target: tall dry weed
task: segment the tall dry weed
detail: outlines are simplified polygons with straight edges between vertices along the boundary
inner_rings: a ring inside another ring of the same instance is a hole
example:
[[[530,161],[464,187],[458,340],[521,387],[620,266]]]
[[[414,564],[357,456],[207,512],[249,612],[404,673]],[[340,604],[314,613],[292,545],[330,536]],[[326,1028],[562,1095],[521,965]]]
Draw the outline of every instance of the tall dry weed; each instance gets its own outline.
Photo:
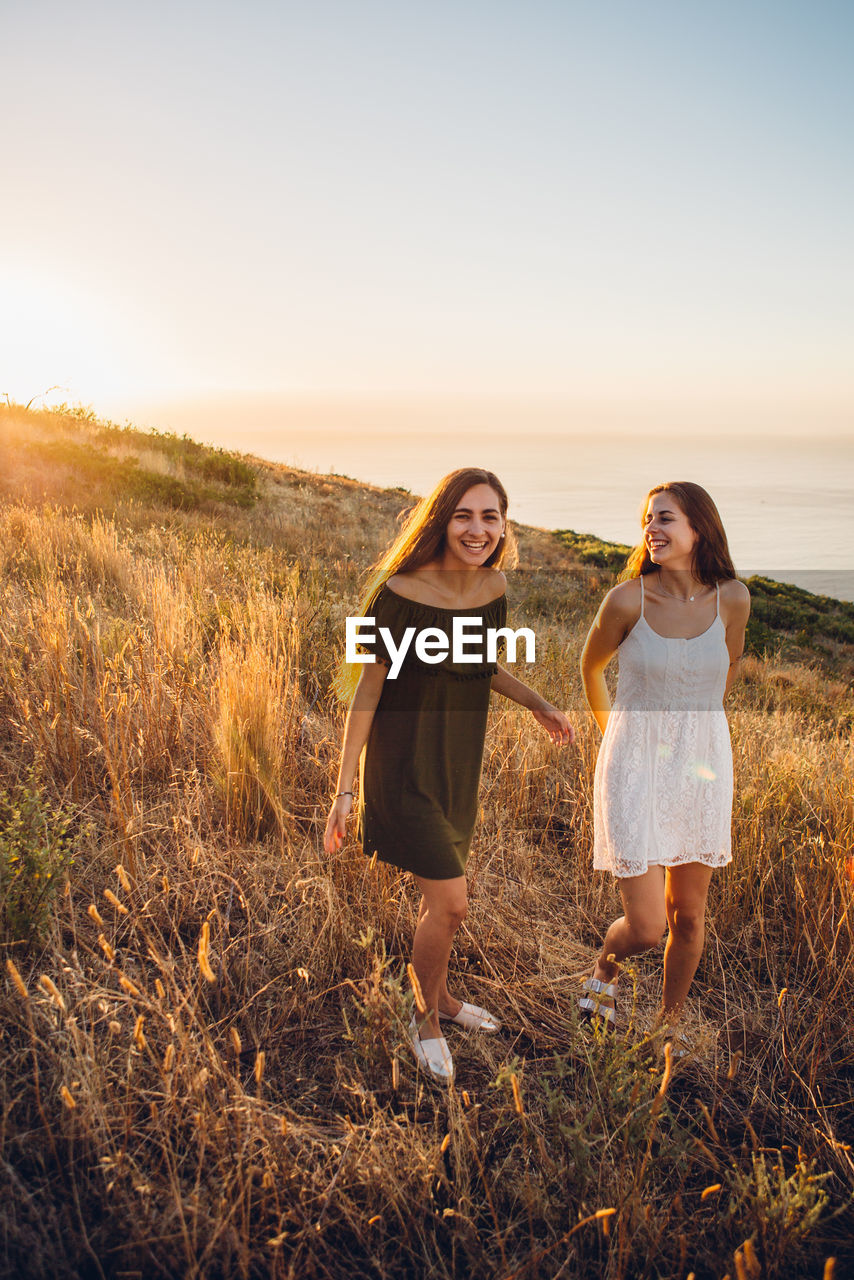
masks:
[[[214,681],[214,739],[219,765],[216,777],[223,794],[229,833],[236,839],[253,841],[271,831],[282,836],[303,804],[298,800],[297,775],[302,709],[299,681],[299,634],[293,617],[288,615],[280,599],[256,594],[248,600],[244,616],[232,624],[219,643]]]
[[[667,1069],[652,1023],[659,996],[660,955],[642,958],[623,986],[627,1038],[585,1037],[575,1017],[576,986],[617,903],[611,884],[591,872],[590,784],[599,737],[582,707],[575,664],[595,598],[556,569],[521,581],[516,623],[536,626],[544,644],[530,677],[577,719],[577,747],[559,754],[518,707],[496,703],[489,724],[468,918],[456,941],[452,984],[504,1018],[497,1038],[452,1036],[459,1083],[446,1094],[419,1076],[405,1040],[411,994],[404,970],[419,902],[407,877],[363,859],[353,840],[330,858],[319,843],[343,720],[330,688],[341,654],[342,618],[358,597],[358,567],[386,540],[403,498],[308,476],[301,488],[260,473],[265,500],[230,523],[130,509],[114,520],[18,506],[1,508],[0,758],[10,780],[36,766],[48,801],[85,840],[56,892],[40,945],[15,942],[4,993],[0,1176],[5,1190],[0,1258],[9,1273],[320,1277],[338,1276],[606,1277],[610,1280],[723,1275],[754,1264],[782,1280],[819,1275],[828,1254],[849,1266],[854,1127],[851,1093],[852,923],[850,694],[802,670],[755,659],[730,709],[736,753],[735,861],[713,882],[709,941],[688,1015],[695,1053]]]

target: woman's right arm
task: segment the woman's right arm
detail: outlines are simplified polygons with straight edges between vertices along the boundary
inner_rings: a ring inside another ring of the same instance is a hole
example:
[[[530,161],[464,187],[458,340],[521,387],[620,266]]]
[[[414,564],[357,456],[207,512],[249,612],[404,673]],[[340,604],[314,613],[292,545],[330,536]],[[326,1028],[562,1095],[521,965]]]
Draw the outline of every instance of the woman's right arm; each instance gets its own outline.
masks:
[[[332,802],[324,836],[324,850],[330,854],[340,848],[346,833],[346,822],[353,805],[352,789],[360,756],[367,741],[389,667],[378,661],[364,666],[346,720],[340,765],[336,789],[337,794]]]
[[[600,729],[604,734],[611,708],[610,697],[604,675],[605,669],[639,615],[639,589],[632,580],[618,585],[606,595],[588,634],[581,658],[581,674],[585,696]],[[637,604],[633,601],[636,592]]]

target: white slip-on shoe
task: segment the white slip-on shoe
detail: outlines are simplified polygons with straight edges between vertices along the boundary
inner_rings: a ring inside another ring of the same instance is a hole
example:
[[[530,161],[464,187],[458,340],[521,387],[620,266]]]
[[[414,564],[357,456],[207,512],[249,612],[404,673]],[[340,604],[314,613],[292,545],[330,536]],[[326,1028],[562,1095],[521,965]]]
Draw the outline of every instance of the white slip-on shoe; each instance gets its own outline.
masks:
[[[440,1020],[449,1021],[467,1030],[478,1031],[486,1033],[495,1033],[501,1029],[501,1022],[493,1015],[483,1008],[463,1001],[459,1011],[454,1015],[445,1014],[440,1011],[439,1016]]]
[[[410,1024],[410,1039],[417,1062],[423,1067],[438,1081],[449,1084],[454,1078],[453,1060],[445,1037],[421,1039],[414,1014]]]

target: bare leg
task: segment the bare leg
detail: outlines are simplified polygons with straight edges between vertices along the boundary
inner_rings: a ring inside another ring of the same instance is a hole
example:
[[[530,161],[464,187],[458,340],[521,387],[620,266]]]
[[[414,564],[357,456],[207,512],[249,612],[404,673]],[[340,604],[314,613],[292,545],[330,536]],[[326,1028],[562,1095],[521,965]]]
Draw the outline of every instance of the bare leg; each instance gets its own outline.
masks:
[[[441,1037],[438,1012],[454,1014],[459,1010],[460,1002],[454,1000],[447,994],[447,970],[455,933],[465,917],[467,908],[467,887],[465,877],[442,880],[431,880],[416,876],[416,881],[423,895],[413,943],[412,962],[420,983],[428,1013],[422,1027],[422,1038]]]
[[[446,963],[439,990],[438,1003],[439,1010],[445,1014],[455,1015],[461,1006],[461,1002],[450,995],[447,984],[448,964]],[[419,909],[418,920],[419,925],[427,909],[427,899],[422,895]]]
[[[672,1025],[678,1020],[701,957],[705,938],[705,910],[712,869],[699,863],[692,863],[667,869],[665,901],[669,931],[664,958],[664,979],[661,1018]]]
[[[667,920],[665,906],[665,883],[664,868],[652,865],[644,875],[620,879],[619,886],[624,908],[624,915],[615,920],[609,928],[594,970],[594,977],[606,982],[613,982],[618,975],[620,961],[649,949],[658,943],[664,932]]]

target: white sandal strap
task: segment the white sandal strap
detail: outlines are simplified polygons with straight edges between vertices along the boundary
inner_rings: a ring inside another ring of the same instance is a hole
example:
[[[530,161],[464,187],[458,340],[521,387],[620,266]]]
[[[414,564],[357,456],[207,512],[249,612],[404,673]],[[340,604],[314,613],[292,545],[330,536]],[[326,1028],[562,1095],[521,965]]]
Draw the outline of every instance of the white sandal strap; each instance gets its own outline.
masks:
[[[596,1014],[604,1020],[609,1023],[617,1021],[614,1009],[604,1005],[588,997],[584,997],[579,1000],[579,1009],[583,1011],[590,1011]]]
[[[588,977],[582,984],[582,989],[595,992],[601,995],[613,998],[616,996],[616,985],[613,983],[606,983],[593,977]]]

